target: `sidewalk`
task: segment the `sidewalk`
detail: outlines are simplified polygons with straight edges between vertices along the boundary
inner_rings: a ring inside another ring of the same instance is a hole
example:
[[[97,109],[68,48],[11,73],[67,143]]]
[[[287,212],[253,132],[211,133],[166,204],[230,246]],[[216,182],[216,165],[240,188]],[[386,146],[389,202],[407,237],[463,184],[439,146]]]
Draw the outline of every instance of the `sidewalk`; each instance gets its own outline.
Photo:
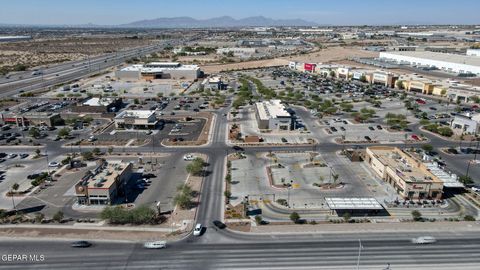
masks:
[[[312,225],[308,224],[300,225],[278,225],[252,226],[250,233],[255,234],[305,234],[310,233],[333,234],[343,233],[346,234],[369,233],[408,232],[429,232],[458,231],[469,231],[477,233],[480,232],[480,222],[415,222],[403,223],[398,222],[394,223],[356,223],[334,224],[320,224]]]

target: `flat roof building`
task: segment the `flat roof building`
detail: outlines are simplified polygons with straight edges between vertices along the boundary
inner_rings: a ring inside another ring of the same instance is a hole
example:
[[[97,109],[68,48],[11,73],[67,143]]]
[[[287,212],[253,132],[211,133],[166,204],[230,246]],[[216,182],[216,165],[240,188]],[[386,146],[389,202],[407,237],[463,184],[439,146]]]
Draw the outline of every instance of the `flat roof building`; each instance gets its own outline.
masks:
[[[76,195],[79,204],[90,205],[108,205],[113,204],[121,197],[125,195],[125,189],[132,173],[132,163],[114,162],[108,162],[104,160],[99,160],[95,169],[87,172],[75,186]]]
[[[280,130],[288,130],[292,129],[292,117],[283,104],[281,104],[281,100],[269,100],[271,101],[256,102],[256,116],[259,129]]]
[[[124,110],[118,114],[114,119],[115,124],[116,128],[133,129],[154,129],[159,121],[156,118],[155,111],[145,110]]]
[[[201,72],[200,68],[196,65],[183,65],[177,62],[153,62],[143,65],[140,64],[136,65],[132,65],[116,71],[115,74],[118,79],[132,80],[145,79],[145,80],[162,79],[179,79],[194,80],[201,76]]]
[[[396,147],[378,146],[373,146],[366,149],[366,153],[365,162],[372,168],[375,173],[392,186],[397,193],[405,199],[441,199],[443,190],[443,183],[438,177],[431,173],[429,169],[418,159]]]
[[[472,73],[480,76],[480,57],[455,54],[439,53],[427,51],[396,51],[394,52],[380,52],[379,58],[384,59],[392,60],[400,64],[403,64],[415,66],[434,67],[444,71],[455,73]]]

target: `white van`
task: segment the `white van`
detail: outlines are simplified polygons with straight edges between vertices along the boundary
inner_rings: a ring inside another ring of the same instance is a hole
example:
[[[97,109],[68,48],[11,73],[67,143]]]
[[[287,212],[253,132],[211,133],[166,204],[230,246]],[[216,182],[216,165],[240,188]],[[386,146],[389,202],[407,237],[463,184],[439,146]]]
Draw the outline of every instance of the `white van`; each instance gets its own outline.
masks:
[[[166,248],[166,241],[150,241],[152,242],[148,242],[144,243],[144,248],[151,249],[159,249]]]

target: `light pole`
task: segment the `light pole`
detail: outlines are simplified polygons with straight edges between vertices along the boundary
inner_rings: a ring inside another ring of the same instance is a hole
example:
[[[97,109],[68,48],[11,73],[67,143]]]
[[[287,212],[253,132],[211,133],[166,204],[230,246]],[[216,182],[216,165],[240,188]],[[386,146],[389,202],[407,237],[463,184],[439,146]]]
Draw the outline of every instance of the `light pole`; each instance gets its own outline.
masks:
[[[361,251],[363,248],[362,243],[361,245],[361,241],[359,238],[358,242],[359,240],[359,249],[358,253],[357,264],[356,269],[358,270],[359,268],[361,255]]]

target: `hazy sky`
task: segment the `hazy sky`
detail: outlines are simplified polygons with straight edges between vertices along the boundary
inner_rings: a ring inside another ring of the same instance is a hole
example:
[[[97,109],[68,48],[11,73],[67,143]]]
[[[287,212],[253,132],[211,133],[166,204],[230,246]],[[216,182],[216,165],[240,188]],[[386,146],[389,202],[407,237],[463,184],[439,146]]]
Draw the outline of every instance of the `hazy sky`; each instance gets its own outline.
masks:
[[[143,0],[0,0],[0,23],[27,24],[84,24],[89,23],[109,25],[127,23],[138,20],[166,17],[188,16],[201,19],[227,15],[236,18],[260,15],[277,19],[286,18],[299,18],[323,24],[345,25],[352,24],[420,24],[425,23],[442,24],[480,24],[480,0],[474,0],[339,0],[233,0]]]

